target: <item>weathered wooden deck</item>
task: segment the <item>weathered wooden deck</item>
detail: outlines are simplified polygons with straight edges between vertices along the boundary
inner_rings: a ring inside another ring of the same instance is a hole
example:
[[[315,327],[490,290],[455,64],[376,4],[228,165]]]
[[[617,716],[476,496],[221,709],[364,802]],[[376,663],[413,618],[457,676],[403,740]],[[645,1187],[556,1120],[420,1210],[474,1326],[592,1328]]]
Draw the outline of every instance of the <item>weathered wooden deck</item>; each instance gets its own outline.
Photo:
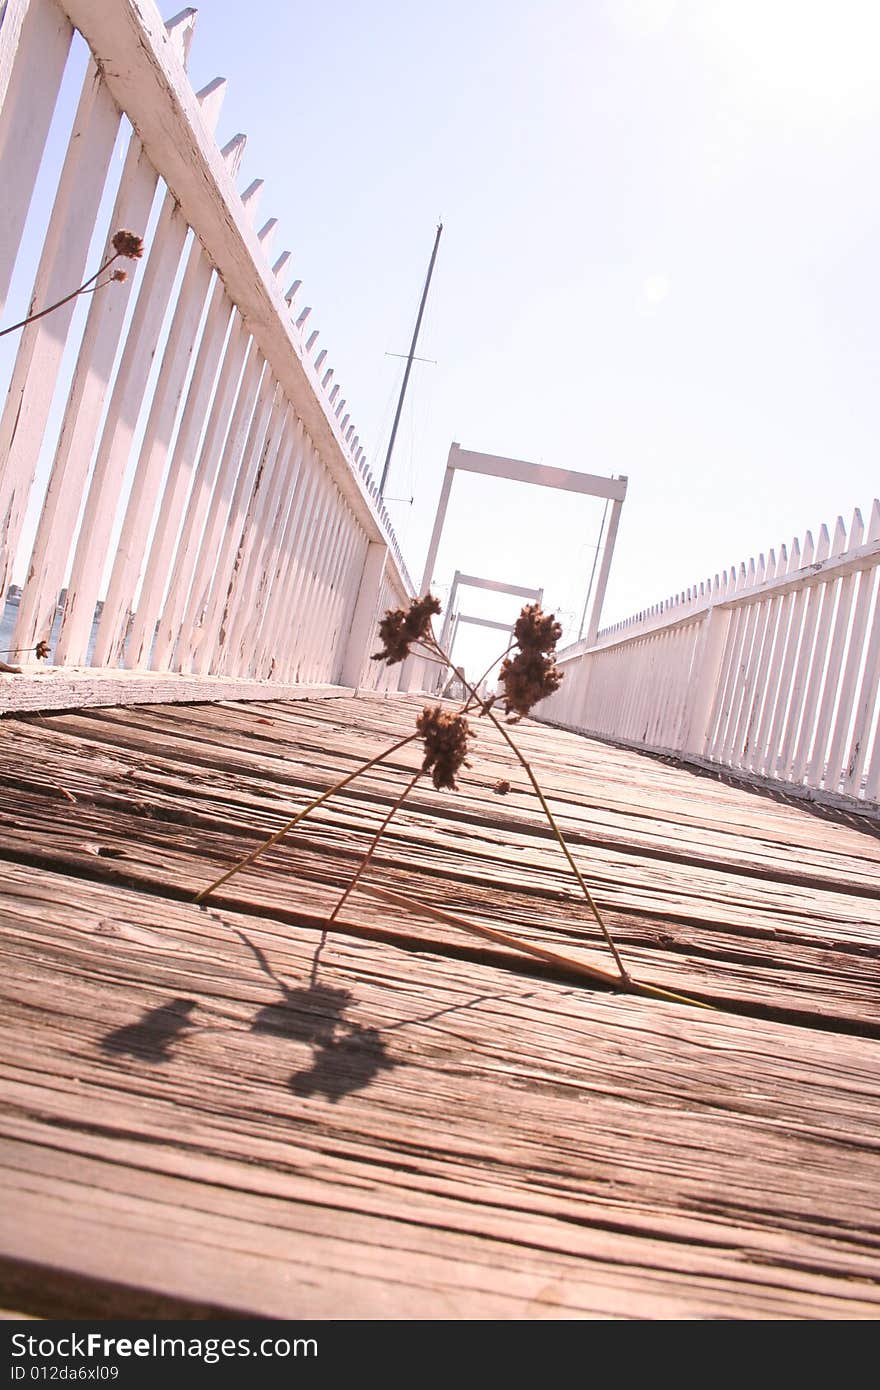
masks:
[[[300,1317],[875,1317],[880,1311],[880,841],[873,832],[579,737],[527,724],[520,735],[635,976],[715,1002],[715,1013],[604,992],[558,977],[535,962],[355,894],[315,964],[322,922],[417,757],[412,747],[351,786],[203,909],[191,894],[341,772],[410,729],[417,702],[367,696],[281,704],[147,707],[12,717],[2,723],[2,1101],[0,1280],[3,1306],[36,1313],[196,1315],[208,1311]],[[602,965],[608,959],[518,768],[480,725],[476,755],[457,795],[420,786],[389,829],[372,872],[391,886]],[[499,776],[513,783],[506,797],[491,790]]]

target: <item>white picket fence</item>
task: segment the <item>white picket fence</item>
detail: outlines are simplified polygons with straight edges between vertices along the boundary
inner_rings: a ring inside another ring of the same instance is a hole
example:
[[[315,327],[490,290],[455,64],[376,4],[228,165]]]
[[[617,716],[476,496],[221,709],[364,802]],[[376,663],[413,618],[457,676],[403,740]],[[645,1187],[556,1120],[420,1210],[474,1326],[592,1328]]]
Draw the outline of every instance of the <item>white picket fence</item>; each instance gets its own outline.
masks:
[[[880,791],[880,502],[875,501],[867,528],[857,510],[848,531],[840,518],[831,536],[823,524],[814,543],[812,535],[749,562],[601,632],[593,645],[576,644],[559,656],[566,677],[558,691],[538,708],[540,718],[637,747],[680,755],[684,760],[730,769],[749,778],[782,784],[814,799],[876,808]]]
[[[119,261],[129,279],[98,290],[76,318],[77,300],[29,325],[17,337],[0,423],[0,596],[28,554],[13,646],[31,649],[51,631],[62,589],[68,589],[53,659],[59,664],[133,668],[301,682],[388,685],[400,674],[370,662],[378,616],[414,592],[351,416],[301,299],[299,279],[284,293],[290,253],[268,260],[275,220],[254,227],[260,180],[238,194],[235,181],[246,137],[238,135],[220,150],[213,136],[226,83],[218,79],[194,94],[185,71],[196,11],[187,10],[165,25],[150,0],[5,0],[0,17],[0,328],[10,321],[4,309],[76,28],[91,52],[30,295],[33,311],[75,289],[103,258],[117,229],[149,232],[143,261]],[[37,529],[24,525],[35,489],[41,491]]]

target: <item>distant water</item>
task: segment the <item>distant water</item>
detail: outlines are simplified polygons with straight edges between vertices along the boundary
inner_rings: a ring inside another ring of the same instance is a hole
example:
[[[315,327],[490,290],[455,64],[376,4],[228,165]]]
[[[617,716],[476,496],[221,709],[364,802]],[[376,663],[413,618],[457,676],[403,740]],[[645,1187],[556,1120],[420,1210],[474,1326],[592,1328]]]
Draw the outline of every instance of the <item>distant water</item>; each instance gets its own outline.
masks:
[[[5,654],[13,645],[13,636],[18,614],[18,600],[7,598],[0,623],[0,660],[10,664],[16,664],[23,660],[34,660],[34,652]],[[49,636],[50,654],[46,664],[54,664],[54,650],[61,626],[62,612],[58,610]],[[97,619],[93,622],[85,665],[90,665],[92,661],[98,624]]]

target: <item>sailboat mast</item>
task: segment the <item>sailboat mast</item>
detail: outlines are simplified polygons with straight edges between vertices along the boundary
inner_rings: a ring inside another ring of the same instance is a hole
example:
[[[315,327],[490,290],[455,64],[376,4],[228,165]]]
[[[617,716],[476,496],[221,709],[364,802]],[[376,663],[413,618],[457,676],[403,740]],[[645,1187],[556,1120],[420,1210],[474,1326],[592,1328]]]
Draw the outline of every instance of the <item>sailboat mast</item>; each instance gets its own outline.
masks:
[[[441,222],[437,228],[436,235],[425,283],[422,294],[413,336],[408,356],[399,398],[388,446],[379,489],[379,497],[383,498],[391,459],[408,383],[419,335],[421,324],[443,227]]]

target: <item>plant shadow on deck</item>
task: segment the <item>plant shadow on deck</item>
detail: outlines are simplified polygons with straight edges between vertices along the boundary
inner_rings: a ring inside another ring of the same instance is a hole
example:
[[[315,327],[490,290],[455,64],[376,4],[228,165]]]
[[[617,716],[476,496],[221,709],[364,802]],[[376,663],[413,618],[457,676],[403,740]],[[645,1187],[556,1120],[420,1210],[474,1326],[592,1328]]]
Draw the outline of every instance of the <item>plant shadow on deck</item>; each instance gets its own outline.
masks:
[[[321,1094],[334,1103],[355,1091],[365,1088],[379,1072],[395,1066],[377,1029],[345,1019],[344,1014],[352,998],[349,991],[315,983],[307,987],[290,989],[273,976],[284,996],[281,1002],[261,1007],[249,1030],[306,1044],[313,1049],[311,1066],[290,1076],[289,1088],[295,1095],[304,1097]],[[114,1029],[101,1040],[101,1050],[107,1054],[127,1055],[154,1065],[170,1062],[175,1044],[199,1027],[189,1018],[198,1001],[178,997],[168,1003],[145,1011],[140,1021]]]
[[[150,1063],[161,1063],[171,1060],[172,1045],[195,1027],[188,1017],[196,1006],[195,999],[177,998],[169,1003],[146,1010],[141,1020],[137,1023],[125,1025],[108,1033],[101,1042],[102,1050],[109,1053],[133,1056]]]
[[[275,972],[263,951],[240,930],[233,928],[234,932],[253,954],[261,971],[277,986],[282,996],[281,1002],[263,1006],[251,1026],[252,1031],[306,1043],[314,1049],[310,1068],[293,1074],[288,1085],[294,1095],[306,1097],[321,1093],[334,1104],[351,1093],[365,1088],[383,1070],[391,1070],[397,1064],[387,1055],[387,1047],[378,1029],[360,1024],[344,1017],[353,997],[349,990],[319,983],[317,979],[317,968],[325,937],[321,940],[315,955],[311,980],[308,986],[291,988]]]
[[[352,997],[349,991],[315,983],[305,987],[291,989],[273,976],[284,994],[283,1002],[264,1006],[257,1015],[252,1025],[252,1032],[286,1037],[309,1044],[313,1049],[312,1067],[292,1075],[289,1085],[292,1092],[300,1097],[321,1094],[335,1103],[351,1092],[365,1088],[381,1070],[390,1069],[396,1065],[390,1057],[378,1030],[346,1019],[344,1015]]]
[[[476,1005],[497,996],[482,994],[464,1002],[445,1006],[421,1018],[398,1020],[382,1030],[344,1017],[354,997],[350,990],[318,982],[316,969],[323,941],[317,952],[311,981],[307,986],[289,987],[274,971],[263,950],[238,929],[231,928],[255,958],[260,969],[281,992],[281,1000],[260,1007],[249,1026],[249,1031],[306,1045],[312,1049],[311,1065],[291,1075],[287,1087],[298,1097],[322,1095],[335,1104],[348,1095],[365,1088],[383,1071],[397,1066],[382,1035]],[[154,1065],[171,1062],[175,1045],[200,1028],[190,1017],[198,1000],[177,997],[166,1004],[145,1010],[140,1021],[111,1030],[100,1042],[101,1050],[107,1054],[128,1055]]]

